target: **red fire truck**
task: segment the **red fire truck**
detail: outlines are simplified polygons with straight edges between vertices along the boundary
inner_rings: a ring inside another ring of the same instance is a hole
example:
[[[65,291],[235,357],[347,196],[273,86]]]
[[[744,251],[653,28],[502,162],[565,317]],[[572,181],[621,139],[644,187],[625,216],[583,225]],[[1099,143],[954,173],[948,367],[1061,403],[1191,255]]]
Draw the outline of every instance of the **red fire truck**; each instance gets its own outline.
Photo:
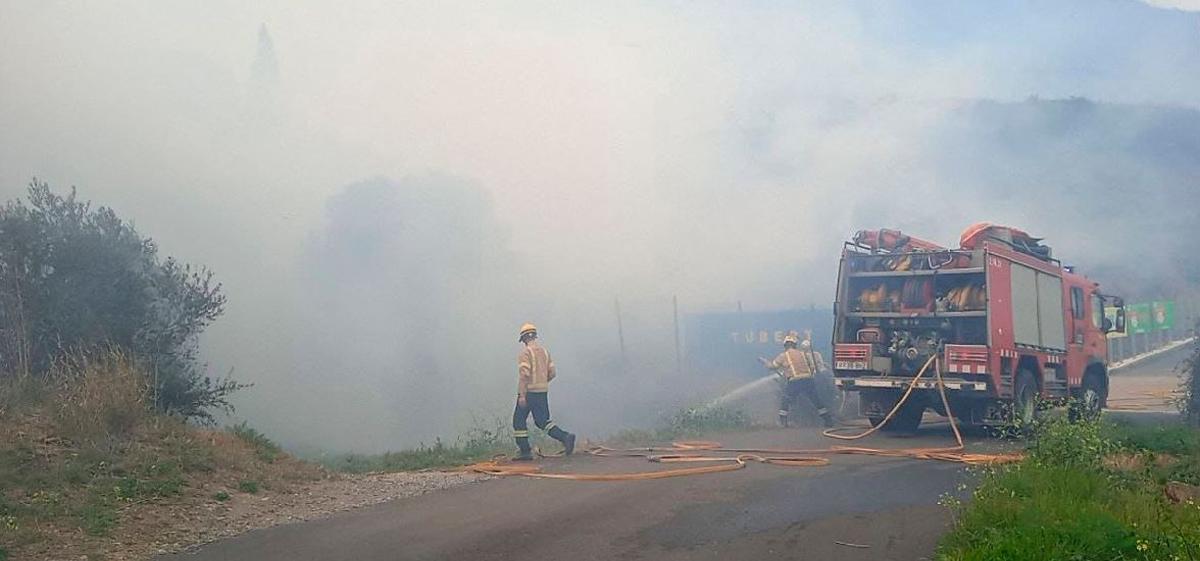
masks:
[[[963,423],[985,425],[1033,422],[1039,403],[1070,403],[1072,417],[1096,415],[1106,402],[1108,389],[1108,331],[1125,331],[1122,299],[1101,294],[1099,285],[1052,257],[1050,248],[1021,230],[984,223],[974,225],[963,232],[958,249],[950,249],[891,230],[860,231],[843,248],[834,306],[833,365],[838,388],[859,393],[861,413],[875,425],[881,423],[925,364],[935,355],[954,416]],[[928,407],[945,416],[932,367],[917,380],[911,396],[883,429],[900,432],[915,431]],[[1116,309],[1116,316],[1106,317],[1105,306]]]

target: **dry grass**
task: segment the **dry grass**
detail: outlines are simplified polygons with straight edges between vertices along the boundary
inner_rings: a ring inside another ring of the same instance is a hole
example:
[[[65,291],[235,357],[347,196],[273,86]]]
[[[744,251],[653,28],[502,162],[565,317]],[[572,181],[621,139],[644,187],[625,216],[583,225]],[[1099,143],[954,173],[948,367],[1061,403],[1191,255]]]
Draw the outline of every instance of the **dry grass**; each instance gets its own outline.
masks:
[[[119,350],[112,349],[93,354],[73,354],[59,361],[49,373],[54,397],[53,412],[60,436],[81,444],[99,445],[127,439],[140,424],[151,416],[150,401],[150,388],[147,378],[132,357]]]
[[[282,453],[266,454],[261,450],[267,440],[261,434],[257,443],[229,431],[197,429],[178,418],[154,413],[149,404],[149,391],[143,371],[124,353],[111,351],[87,356],[74,356],[60,362],[43,382],[11,379],[0,383],[0,533],[0,544],[15,558],[79,558],[74,552],[95,548],[104,549],[115,537],[143,534],[151,537],[177,520],[170,516],[146,516],[155,511],[187,512],[212,502],[215,493],[239,494],[238,487],[248,480],[264,490],[285,491],[296,483],[325,477],[323,470]]]

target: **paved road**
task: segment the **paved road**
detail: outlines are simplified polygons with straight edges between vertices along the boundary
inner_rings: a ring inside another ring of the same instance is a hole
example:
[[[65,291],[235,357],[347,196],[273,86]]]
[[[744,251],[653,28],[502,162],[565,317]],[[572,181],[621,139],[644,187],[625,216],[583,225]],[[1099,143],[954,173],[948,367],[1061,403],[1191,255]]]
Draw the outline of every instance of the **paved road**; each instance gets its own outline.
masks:
[[[598,483],[504,478],[351,512],[322,520],[256,531],[169,559],[240,560],[548,559],[597,560],[626,559],[916,559],[929,556],[949,521],[947,511],[936,504],[941,494],[954,492],[967,478],[959,465],[941,462],[838,455],[827,467],[801,468],[757,465],[735,472],[652,481]],[[726,445],[808,447],[829,445],[811,429],[778,429],[722,437]],[[544,461],[548,471],[593,472],[638,471],[657,467],[640,459],[579,456]],[[914,438],[879,438],[872,444],[902,447],[945,445],[951,436],[945,424],[928,427]],[[872,546],[867,550],[838,545],[836,541]]]
[[[937,504],[942,494],[959,494],[971,476],[958,464],[862,456],[834,456],[832,465],[813,469],[752,465],[742,471],[664,480],[602,483],[503,478],[336,515],[326,519],[256,531],[163,560],[236,561],[508,559],[633,560],[737,559],[912,560],[931,558],[939,537],[949,525],[949,512]],[[743,447],[823,447],[831,444],[813,429],[777,429],[718,437],[727,445]],[[663,468],[640,459],[579,456],[543,461],[548,472],[620,472]],[[1113,381],[1115,394],[1145,392],[1147,378],[1158,377],[1155,387],[1168,385],[1170,369],[1178,358],[1173,355],[1127,371]],[[941,446],[952,442],[947,424],[925,425],[915,438],[873,437],[860,443],[877,447]],[[993,450],[1001,444],[977,437],[968,446],[974,450]],[[869,546],[855,549],[838,541]]]

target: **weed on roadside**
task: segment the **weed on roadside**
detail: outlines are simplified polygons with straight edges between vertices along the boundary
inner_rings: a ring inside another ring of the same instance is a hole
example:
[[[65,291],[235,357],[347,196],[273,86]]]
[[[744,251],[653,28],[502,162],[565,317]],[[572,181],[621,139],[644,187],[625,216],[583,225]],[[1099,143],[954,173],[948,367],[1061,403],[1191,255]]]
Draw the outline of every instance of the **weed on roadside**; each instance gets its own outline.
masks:
[[[609,443],[617,445],[645,446],[655,443],[663,443],[680,439],[698,437],[717,432],[748,429],[752,426],[749,416],[744,410],[725,407],[692,407],[679,410],[663,418],[654,430],[637,429],[627,429],[614,434],[607,439]]]
[[[488,420],[476,416],[472,418],[472,425],[454,443],[449,444],[437,437],[431,445],[423,443],[412,449],[374,454],[343,454],[317,459],[321,464],[330,469],[349,473],[396,472],[457,467],[489,459],[496,455],[512,453],[515,448],[511,430],[506,422],[499,417]],[[545,442],[544,435],[531,434],[534,446],[540,446]]]
[[[269,463],[273,462],[279,457],[282,452],[281,448],[264,434],[249,426],[244,420],[243,422],[228,428],[229,433],[230,432],[251,446],[260,460]]]
[[[78,510],[77,515],[80,521],[80,527],[91,536],[107,536],[117,522],[117,511],[110,502],[101,497],[95,497],[93,501],[86,504]]]
[[[1179,444],[1190,442],[1194,435],[1163,431],[1126,431],[1095,420],[1072,424],[1060,419],[1040,425],[1030,441],[1028,457],[1023,462],[984,470],[968,505],[954,505],[955,528],[940,541],[938,559],[957,561],[997,559],[1026,560],[1093,559],[1200,559],[1200,507],[1192,503],[1172,504],[1164,498],[1161,476],[1156,475],[1157,462],[1134,463],[1131,469],[1111,469],[1113,455],[1137,458],[1136,454],[1156,454],[1145,446],[1179,451],[1192,448]],[[1169,468],[1180,464],[1162,464]]]
[[[238,483],[238,490],[245,493],[252,494],[257,494],[259,491],[259,482],[252,480],[243,480]]]
[[[1200,455],[1200,431],[1182,424],[1146,425],[1137,425],[1114,423],[1108,427],[1114,441],[1119,445],[1130,449],[1166,453],[1178,456],[1195,455]]]

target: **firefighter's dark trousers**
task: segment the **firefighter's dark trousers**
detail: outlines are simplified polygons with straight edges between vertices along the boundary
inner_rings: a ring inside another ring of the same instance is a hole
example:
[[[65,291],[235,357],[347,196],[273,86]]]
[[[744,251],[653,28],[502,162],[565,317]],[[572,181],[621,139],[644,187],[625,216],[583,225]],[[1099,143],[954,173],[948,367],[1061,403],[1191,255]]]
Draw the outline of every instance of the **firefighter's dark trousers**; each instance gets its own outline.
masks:
[[[526,393],[526,404],[524,408],[518,403],[515,408],[513,419],[513,427],[515,439],[522,455],[528,455],[531,451],[529,441],[527,425],[528,416],[532,413],[535,425],[540,429],[545,430],[549,436],[565,444],[568,433],[559,427],[551,420],[547,392],[535,392],[531,391]]]
[[[791,411],[801,395],[807,397],[817,409],[817,413],[828,423],[830,415],[818,391],[814,376],[788,380],[783,390],[779,414],[782,423],[786,425]]]

